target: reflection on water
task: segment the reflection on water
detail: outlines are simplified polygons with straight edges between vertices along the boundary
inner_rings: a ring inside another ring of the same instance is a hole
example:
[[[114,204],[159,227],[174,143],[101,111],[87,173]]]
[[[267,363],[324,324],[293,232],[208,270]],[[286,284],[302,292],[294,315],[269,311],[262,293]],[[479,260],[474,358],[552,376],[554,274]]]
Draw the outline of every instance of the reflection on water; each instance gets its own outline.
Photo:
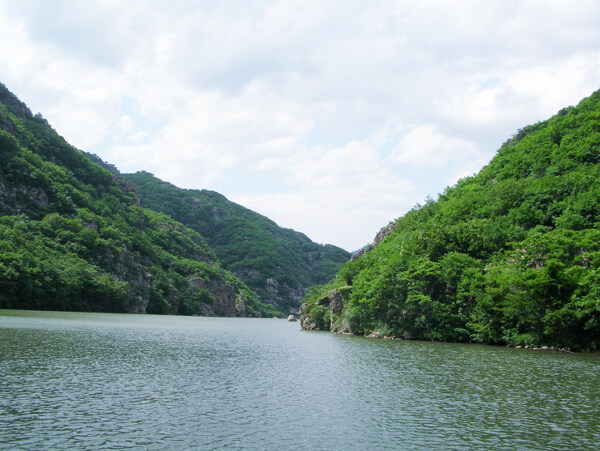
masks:
[[[596,355],[535,352],[495,347],[419,342],[372,340],[299,330],[298,324],[269,319],[200,318],[69,313],[0,311],[0,448],[153,449],[201,448],[206,449],[389,449],[408,448],[553,449],[566,448],[595,449],[600,441],[600,358]]]

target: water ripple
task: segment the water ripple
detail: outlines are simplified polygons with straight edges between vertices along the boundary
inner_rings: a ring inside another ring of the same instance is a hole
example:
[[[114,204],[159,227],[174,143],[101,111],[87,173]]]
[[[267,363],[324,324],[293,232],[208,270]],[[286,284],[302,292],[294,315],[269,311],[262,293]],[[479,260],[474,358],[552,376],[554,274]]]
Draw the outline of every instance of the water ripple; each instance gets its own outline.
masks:
[[[600,360],[597,355],[572,355],[529,352],[511,349],[434,343],[372,340],[299,331],[297,324],[265,319],[220,319],[117,315],[44,313],[4,316],[0,316],[0,449],[294,449],[317,450],[362,449],[595,449],[600,441]]]

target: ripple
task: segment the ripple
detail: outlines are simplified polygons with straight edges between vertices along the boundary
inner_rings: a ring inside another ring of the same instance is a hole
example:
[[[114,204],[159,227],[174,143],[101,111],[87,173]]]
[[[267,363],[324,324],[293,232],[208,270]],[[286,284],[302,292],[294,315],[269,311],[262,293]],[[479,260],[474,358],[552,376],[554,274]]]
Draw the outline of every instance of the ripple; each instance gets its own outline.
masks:
[[[381,341],[300,331],[294,323],[263,319],[195,318],[89,314],[41,313],[35,315],[0,317],[0,448],[53,449],[323,449],[556,449],[569,448],[594,449],[599,441],[600,360],[598,356],[519,352],[506,348],[421,342]]]

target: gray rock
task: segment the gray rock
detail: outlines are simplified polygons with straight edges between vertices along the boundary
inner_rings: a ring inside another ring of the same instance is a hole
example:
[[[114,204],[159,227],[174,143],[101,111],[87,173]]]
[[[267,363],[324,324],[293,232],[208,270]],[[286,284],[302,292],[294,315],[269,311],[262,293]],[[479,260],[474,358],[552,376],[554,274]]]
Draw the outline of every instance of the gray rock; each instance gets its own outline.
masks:
[[[340,292],[336,290],[333,290],[331,294],[330,301],[330,308],[332,313],[336,314],[340,314],[342,311],[344,306],[342,296]]]
[[[316,305],[322,306],[329,305],[331,301],[330,297],[328,296],[326,296],[322,298],[315,302]]]
[[[265,287],[267,292],[271,294],[277,294],[279,289],[279,283],[276,279],[272,278],[267,278],[265,282]]]
[[[241,317],[242,317],[246,316],[245,295],[244,291],[240,291],[235,306],[236,316]]]
[[[367,249],[368,248],[363,248],[351,256],[350,261],[350,262],[354,262],[355,261],[366,253]]]
[[[373,245],[376,247],[388,236],[393,232],[397,225],[395,222],[391,222],[377,233],[374,239]]]

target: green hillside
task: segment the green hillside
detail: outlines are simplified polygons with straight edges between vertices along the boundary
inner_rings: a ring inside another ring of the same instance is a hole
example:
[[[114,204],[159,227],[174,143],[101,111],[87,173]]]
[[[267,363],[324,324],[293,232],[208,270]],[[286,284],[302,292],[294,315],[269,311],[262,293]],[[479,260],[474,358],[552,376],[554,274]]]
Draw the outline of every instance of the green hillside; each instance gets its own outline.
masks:
[[[346,264],[331,283],[313,288],[302,308],[302,324],[304,328],[408,338],[518,345],[565,346],[577,349],[599,349],[600,340],[600,96],[600,90],[575,107],[565,108],[549,120],[524,128],[502,146],[493,160],[475,176],[464,179],[433,200],[415,208],[393,224],[391,234],[355,261]]]
[[[286,313],[297,309],[309,286],[324,283],[332,278],[344,262],[348,261],[351,254],[334,246],[317,244],[301,233],[280,227],[268,218],[232,202],[216,192],[204,190],[185,190],[165,182],[146,172],[124,175],[124,180],[133,183],[139,192],[142,206],[164,213],[201,234],[214,251],[222,264],[256,292],[261,300]]]
[[[167,216],[139,206],[134,188],[119,177],[96,164],[58,135],[40,115],[33,116],[26,106],[0,83],[0,308],[6,308],[220,315],[234,316],[271,315],[276,311],[258,300],[254,292],[219,265],[213,252],[198,233],[183,226]]]

